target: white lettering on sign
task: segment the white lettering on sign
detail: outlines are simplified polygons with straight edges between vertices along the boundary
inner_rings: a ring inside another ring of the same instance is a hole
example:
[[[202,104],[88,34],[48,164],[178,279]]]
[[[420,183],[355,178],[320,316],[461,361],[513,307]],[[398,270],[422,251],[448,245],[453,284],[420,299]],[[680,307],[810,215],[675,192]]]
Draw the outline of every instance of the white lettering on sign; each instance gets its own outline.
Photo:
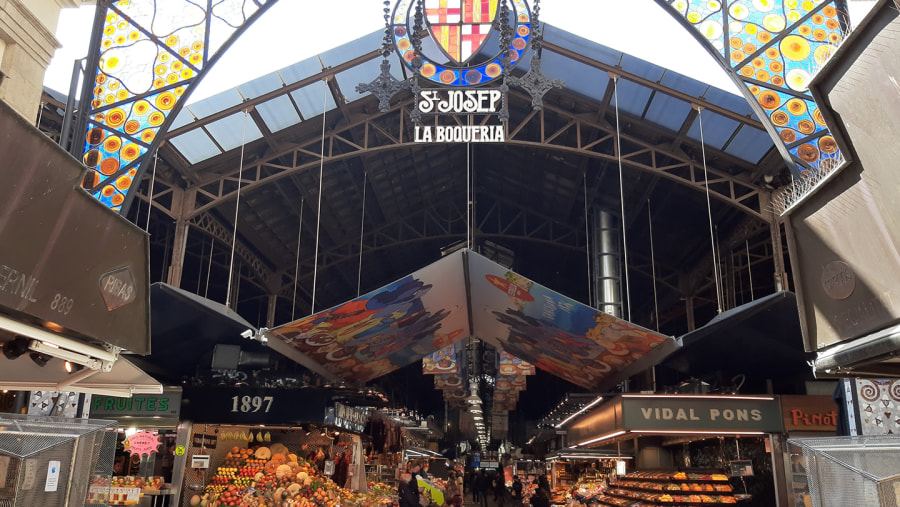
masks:
[[[415,135],[414,141],[418,143],[429,143],[433,142],[440,143],[497,142],[505,142],[505,129],[503,125],[477,125],[475,126],[416,126],[414,131]]]
[[[267,396],[263,397],[259,396],[246,396],[236,396],[232,397],[233,404],[231,412],[236,413],[255,413],[264,408],[263,413],[269,413],[274,400],[274,396]]]
[[[12,294],[21,299],[33,303],[37,301],[34,297],[34,293],[39,283],[38,279],[12,267],[4,264],[0,264],[0,293],[7,293]]]
[[[684,409],[641,407],[641,413],[644,420],[669,421],[675,420],[694,421],[701,421],[694,408]],[[762,420],[762,412],[758,409],[723,409],[711,408],[706,415],[709,421],[753,421],[758,422]]]
[[[424,114],[494,114],[498,112],[498,107],[501,103],[502,93],[499,89],[454,90],[426,89],[420,91],[417,105],[420,112]]]

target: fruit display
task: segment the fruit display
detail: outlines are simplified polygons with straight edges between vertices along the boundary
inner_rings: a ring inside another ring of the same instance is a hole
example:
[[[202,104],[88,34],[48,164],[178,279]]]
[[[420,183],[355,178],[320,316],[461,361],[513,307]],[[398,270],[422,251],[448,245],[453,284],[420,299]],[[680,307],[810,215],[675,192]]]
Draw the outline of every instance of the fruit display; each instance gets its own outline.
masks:
[[[728,477],[722,474],[706,474],[679,472],[675,473],[657,472],[636,472],[621,477],[602,494],[593,498],[600,504],[616,506],[629,505],[650,506],[673,505],[736,504],[737,500],[732,494],[732,487],[728,482]]]
[[[392,503],[391,497],[396,494],[396,489],[382,483],[371,483],[368,494],[360,494],[340,487],[327,477],[321,475],[316,465],[290,452],[288,448],[280,444],[275,444],[270,447],[232,448],[207,484],[202,495],[194,495],[190,500],[191,507],[337,507],[341,506],[370,507]]]

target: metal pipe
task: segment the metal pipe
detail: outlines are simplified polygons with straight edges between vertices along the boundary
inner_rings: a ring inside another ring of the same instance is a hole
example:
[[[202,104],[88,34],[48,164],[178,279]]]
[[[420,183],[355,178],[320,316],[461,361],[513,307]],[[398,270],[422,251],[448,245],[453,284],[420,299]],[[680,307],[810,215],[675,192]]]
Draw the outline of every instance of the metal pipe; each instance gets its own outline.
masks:
[[[69,145],[68,140],[71,134],[74,116],[75,102],[75,97],[82,71],[82,63],[85,59],[77,59],[74,61],[69,90],[66,102],[66,106],[58,144],[65,150],[69,151]]]
[[[596,302],[594,306],[604,312],[622,318],[621,278],[619,264],[619,241],[616,233],[618,222],[609,212],[595,209],[593,215],[595,241],[592,242],[594,250],[595,265],[594,276]]]

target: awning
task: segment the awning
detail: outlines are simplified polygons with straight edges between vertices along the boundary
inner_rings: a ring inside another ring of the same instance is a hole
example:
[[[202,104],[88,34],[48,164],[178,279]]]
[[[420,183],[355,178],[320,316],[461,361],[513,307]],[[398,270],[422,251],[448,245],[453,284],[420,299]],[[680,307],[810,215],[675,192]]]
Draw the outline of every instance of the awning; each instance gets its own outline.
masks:
[[[109,372],[101,372],[86,369],[69,374],[63,367],[64,363],[61,359],[52,359],[43,366],[37,364],[26,355],[14,360],[0,359],[3,363],[2,376],[0,380],[0,389],[8,390],[51,391],[70,391],[122,397],[129,397],[135,394],[159,394],[164,390],[162,385],[126,359],[119,357]]]
[[[720,371],[733,374],[754,372],[754,377],[779,379],[791,375],[808,375],[808,364],[813,355],[804,352],[796,299],[792,292],[782,291],[764,297],[719,314],[706,325],[681,337],[683,349],[666,360],[664,365],[697,378]]]
[[[130,358],[134,363],[163,381],[177,383],[184,377],[194,375],[203,357],[211,353],[216,344],[240,345],[247,350],[260,351],[264,349],[259,343],[243,338],[240,333],[247,331],[256,332],[255,327],[225,305],[164,283],[154,283],[150,289],[151,312],[151,325],[153,352],[147,356]]]
[[[657,363],[680,347],[678,341],[604,313],[546,288],[472,251],[462,249],[393,283],[346,303],[266,332],[270,347],[296,360],[321,365],[321,369],[348,382],[362,384],[419,360],[447,346],[470,337],[477,337],[541,369],[588,389],[599,389],[613,385],[621,379]]]

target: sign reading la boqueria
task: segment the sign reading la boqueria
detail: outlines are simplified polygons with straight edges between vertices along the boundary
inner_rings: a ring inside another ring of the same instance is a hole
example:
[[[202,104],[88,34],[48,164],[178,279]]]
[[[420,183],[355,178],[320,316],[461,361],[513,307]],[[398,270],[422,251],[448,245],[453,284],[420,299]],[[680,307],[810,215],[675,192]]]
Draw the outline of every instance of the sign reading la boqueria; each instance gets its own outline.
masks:
[[[435,116],[464,115],[498,115],[502,106],[503,94],[499,89],[421,89],[415,106],[422,115]],[[414,132],[414,142],[426,143],[463,142],[469,143],[496,142],[505,142],[505,124],[485,125],[426,125],[416,124]]]

